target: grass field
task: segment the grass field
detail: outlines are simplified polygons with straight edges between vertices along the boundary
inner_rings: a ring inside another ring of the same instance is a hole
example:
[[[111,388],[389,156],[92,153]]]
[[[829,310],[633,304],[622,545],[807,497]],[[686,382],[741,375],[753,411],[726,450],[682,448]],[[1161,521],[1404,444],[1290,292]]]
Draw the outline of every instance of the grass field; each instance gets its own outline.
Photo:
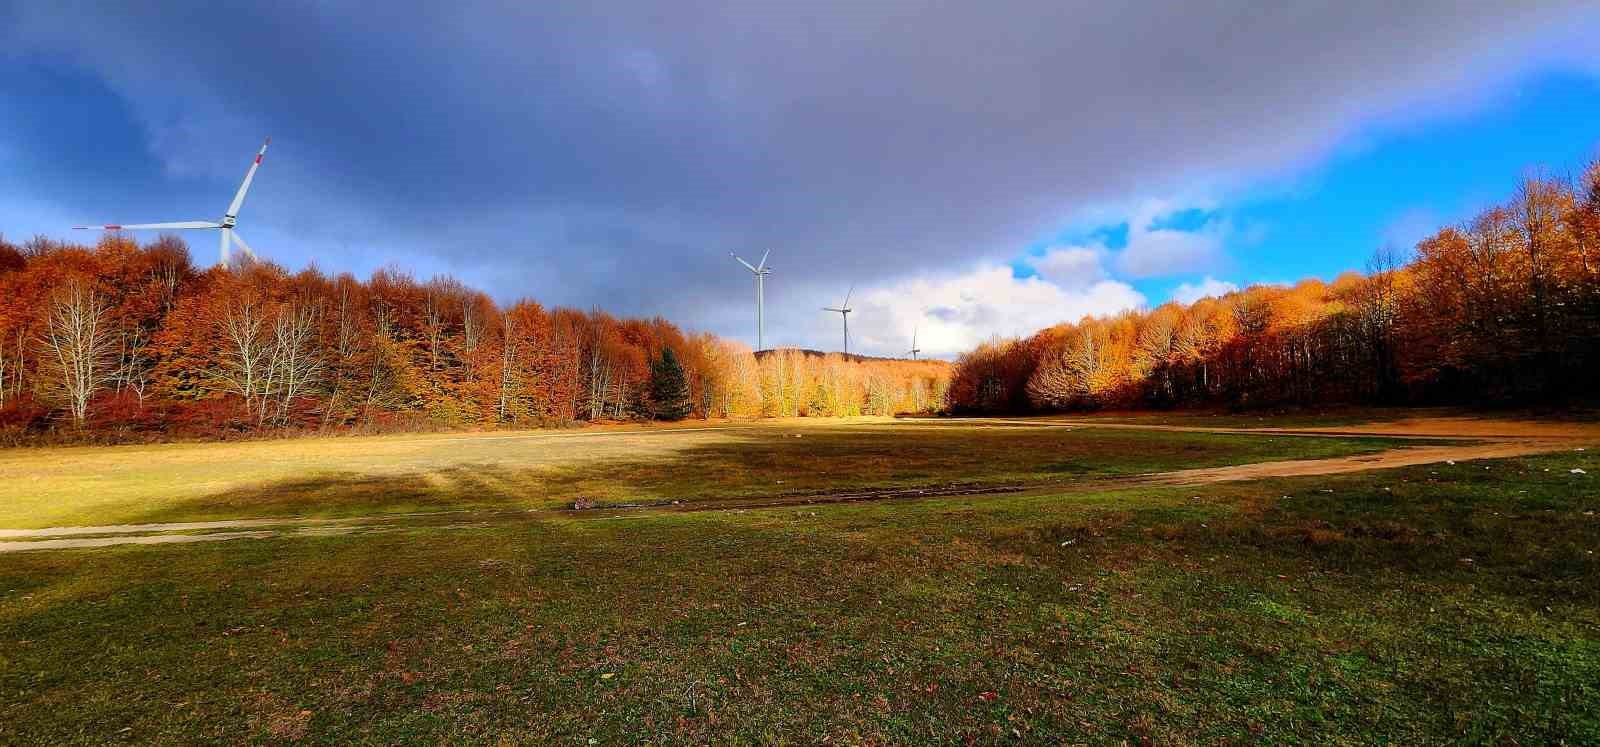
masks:
[[[584,499],[596,502],[686,501],[837,490],[934,485],[1031,483],[1284,459],[1316,458],[1375,452],[1394,444],[1378,438],[1324,438],[1068,429],[1052,425],[948,424],[935,421],[815,421],[795,420],[702,428],[301,439],[228,443],[0,450],[0,528],[295,515],[335,516],[464,508],[556,508]]]
[[[1201,486],[1068,491],[1051,481],[1019,494],[741,511],[629,514],[627,519],[545,516],[370,534],[0,555],[0,744],[132,741],[489,742],[1039,742],[1596,743],[1600,737],[1600,498],[1591,479],[1600,467],[1594,448],[1525,458]],[[891,441],[885,452],[846,457],[825,447],[793,476],[847,459],[870,480],[936,479],[894,466],[915,453],[921,469],[992,480],[1150,469],[1376,448],[1379,441],[932,426],[914,435],[870,425],[673,436],[638,467],[612,453],[597,486],[645,480],[652,490],[761,491],[756,465],[730,478],[708,476],[751,453],[792,460],[789,443],[837,439],[836,447]],[[6,459],[82,459],[93,450],[7,454]],[[160,511],[228,509],[185,498]],[[979,442],[973,455],[942,439],[955,434]],[[345,508],[386,507],[375,494]],[[221,448],[299,448],[292,442]],[[327,441],[304,446],[332,459]],[[832,474],[804,486],[838,483]]]
[[[1335,428],[1421,418],[1482,418],[1487,414],[1482,411],[1459,407],[1365,407],[1330,406],[1319,408],[1302,408],[1279,411],[1191,411],[1107,412],[1072,419],[1094,422],[1112,422],[1222,428]],[[1583,407],[1569,407],[1556,410],[1507,410],[1492,414],[1491,419],[1502,422],[1572,422],[1593,423],[1597,418],[1596,411]]]

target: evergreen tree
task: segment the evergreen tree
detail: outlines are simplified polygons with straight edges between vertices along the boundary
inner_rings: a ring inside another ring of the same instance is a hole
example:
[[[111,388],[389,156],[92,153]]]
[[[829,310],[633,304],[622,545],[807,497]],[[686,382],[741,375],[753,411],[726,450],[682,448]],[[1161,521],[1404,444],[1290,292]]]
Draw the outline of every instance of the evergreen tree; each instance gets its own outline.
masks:
[[[655,418],[672,421],[680,420],[689,415],[691,411],[690,393],[686,375],[673,350],[669,347],[663,347],[661,357],[652,363],[651,371],[650,398],[655,410]]]

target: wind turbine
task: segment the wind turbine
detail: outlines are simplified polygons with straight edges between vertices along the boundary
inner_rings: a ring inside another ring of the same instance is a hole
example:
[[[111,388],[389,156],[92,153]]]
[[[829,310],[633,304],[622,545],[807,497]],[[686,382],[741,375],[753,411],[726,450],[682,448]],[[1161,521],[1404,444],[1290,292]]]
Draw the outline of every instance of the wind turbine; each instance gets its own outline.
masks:
[[[913,338],[911,348],[908,352],[914,361],[917,360],[917,356],[921,351],[917,344],[917,327],[914,326]]]
[[[843,323],[844,337],[844,355],[849,356],[848,315],[853,310],[848,307],[848,301],[850,296],[853,292],[853,283],[850,287],[844,300],[840,307],[823,307],[823,310],[831,312],[841,313]]]
[[[135,230],[144,229],[219,230],[220,239],[219,264],[227,265],[230,259],[230,245],[235,244],[253,260],[256,255],[236,231],[237,216],[270,142],[270,136],[261,147],[226,212],[219,222],[198,221],[134,224],[78,225],[74,229],[99,230]]]
[[[753,266],[732,252],[729,255],[753,273],[756,282],[757,340],[757,351],[764,349],[764,313],[763,309],[764,299],[764,277],[772,271],[766,265],[766,259],[770,253],[770,249],[763,254],[759,265]]]

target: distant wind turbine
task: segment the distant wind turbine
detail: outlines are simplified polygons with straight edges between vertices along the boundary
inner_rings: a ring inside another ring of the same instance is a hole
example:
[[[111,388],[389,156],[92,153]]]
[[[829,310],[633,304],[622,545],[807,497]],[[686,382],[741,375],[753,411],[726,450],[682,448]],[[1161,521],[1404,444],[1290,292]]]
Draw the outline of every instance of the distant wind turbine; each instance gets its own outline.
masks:
[[[770,253],[770,249],[763,254],[759,265],[753,266],[731,251],[729,255],[753,273],[756,283],[757,352],[764,349],[764,277],[771,272],[771,268],[766,266],[766,260]]]
[[[914,326],[913,338],[910,350],[908,352],[911,356],[913,360],[917,360],[917,357],[921,350],[918,346],[917,341],[917,327]]]
[[[230,245],[235,244],[253,260],[256,255],[236,231],[237,216],[270,142],[270,136],[261,147],[225,214],[219,222],[199,221],[135,224],[80,225],[74,229],[99,230],[130,230],[153,229],[204,230],[218,229],[220,233],[219,264],[226,265],[230,262]]]
[[[823,307],[824,311],[840,313],[843,321],[844,343],[843,353],[848,357],[849,353],[848,315],[852,310],[848,304],[849,299],[853,291],[853,283],[850,287],[844,300],[840,307]]]

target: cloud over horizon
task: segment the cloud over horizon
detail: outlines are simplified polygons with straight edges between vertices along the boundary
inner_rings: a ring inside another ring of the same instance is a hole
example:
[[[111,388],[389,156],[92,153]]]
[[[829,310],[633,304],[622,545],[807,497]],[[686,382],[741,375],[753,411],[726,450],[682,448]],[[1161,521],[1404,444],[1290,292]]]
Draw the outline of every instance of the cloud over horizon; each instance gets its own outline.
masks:
[[[969,349],[994,336],[1019,337],[1057,323],[1144,307],[1145,297],[1125,282],[1103,279],[1067,288],[1040,277],[1017,277],[1011,267],[984,263],[965,272],[951,275],[917,277],[867,291],[856,304],[858,321],[852,325],[852,337],[866,348],[900,356],[906,352],[914,329],[926,357],[949,357]]]
[[[768,334],[781,344],[831,345],[828,320],[817,311],[851,281],[881,319],[855,318],[866,352],[901,353],[917,307],[929,308],[927,348],[1145,303],[1133,279],[1222,272],[1239,229],[1224,217],[1184,228],[1164,225],[1162,195],[1214,193],[1309,166],[1369,122],[1437,117],[1538,66],[1596,57],[1549,41],[1596,14],[1584,2],[1270,5],[1218,2],[1152,7],[1031,1],[995,8],[910,2],[797,4],[732,2],[448,5],[396,2],[362,14],[315,1],[221,8],[199,3],[138,4],[0,2],[0,90],[28,103],[0,117],[0,213],[9,232],[53,231],[58,216],[110,221],[215,219],[263,134],[275,142],[241,219],[241,231],[264,256],[360,273],[399,260],[421,275],[449,271],[505,300],[528,295],[549,303],[664,316],[692,327],[748,338],[748,277],[726,255],[773,249]],[[1064,244],[1028,261],[1036,277],[1012,277],[1007,262],[1107,205],[1130,205],[1126,247]]]
[[[1219,297],[1239,290],[1240,286],[1232,282],[1215,279],[1209,275],[1197,282],[1185,282],[1178,285],[1172,293],[1171,300],[1185,304],[1191,304],[1203,298],[1210,297]]]

